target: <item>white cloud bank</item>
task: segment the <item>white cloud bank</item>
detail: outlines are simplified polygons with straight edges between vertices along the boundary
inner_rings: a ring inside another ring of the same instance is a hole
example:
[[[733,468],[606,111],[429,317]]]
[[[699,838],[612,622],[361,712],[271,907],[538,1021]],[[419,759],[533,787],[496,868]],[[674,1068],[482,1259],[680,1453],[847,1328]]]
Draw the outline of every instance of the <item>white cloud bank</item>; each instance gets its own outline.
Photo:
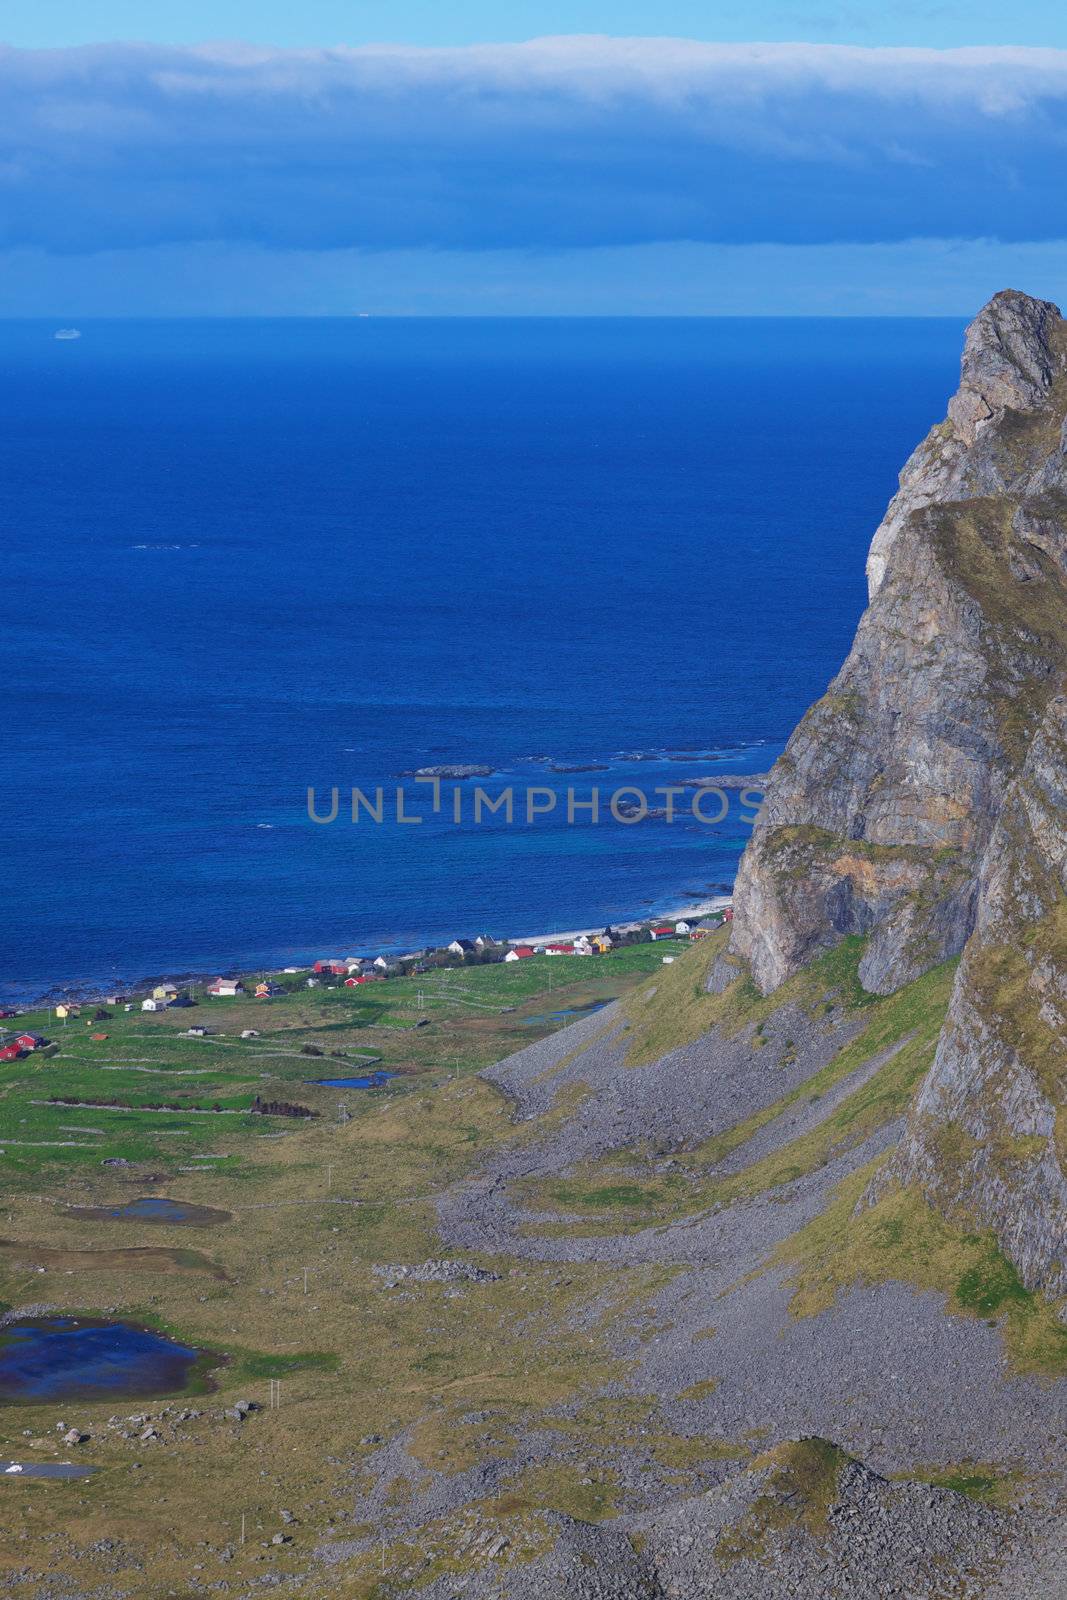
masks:
[[[949,237],[1046,242],[1064,233],[1062,162],[1067,148],[1067,51],[1002,48],[939,51],[803,45],[710,45],[684,41],[562,38],[508,46],[281,51],[239,45],[190,48],[112,45],[53,51],[0,50],[0,247],[76,253],[216,241],[281,251],[578,249],[686,242],[727,245],[858,245]]]

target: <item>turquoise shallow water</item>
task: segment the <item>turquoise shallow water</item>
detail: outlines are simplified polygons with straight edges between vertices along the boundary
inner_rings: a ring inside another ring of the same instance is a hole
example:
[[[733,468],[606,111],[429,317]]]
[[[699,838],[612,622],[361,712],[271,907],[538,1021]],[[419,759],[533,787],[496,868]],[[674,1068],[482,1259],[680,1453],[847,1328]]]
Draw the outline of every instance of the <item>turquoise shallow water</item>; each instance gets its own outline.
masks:
[[[486,931],[499,936],[589,925],[686,902],[730,883],[748,828],[736,804],[721,824],[566,820],[565,791],[634,785],[646,792],[695,773],[761,771],[841,662],[864,600],[863,557],[902,462],[954,388],[961,329],[956,321],[373,321],[83,324],[81,340],[56,343],[51,326],[0,323],[0,581],[8,601],[0,637],[0,871],[9,913],[0,926],[0,993],[359,952]],[[305,791],[395,790],[399,774],[446,761],[488,764],[487,791],[548,789],[556,809],[532,821],[462,820],[408,798],[422,821],[313,825]]]

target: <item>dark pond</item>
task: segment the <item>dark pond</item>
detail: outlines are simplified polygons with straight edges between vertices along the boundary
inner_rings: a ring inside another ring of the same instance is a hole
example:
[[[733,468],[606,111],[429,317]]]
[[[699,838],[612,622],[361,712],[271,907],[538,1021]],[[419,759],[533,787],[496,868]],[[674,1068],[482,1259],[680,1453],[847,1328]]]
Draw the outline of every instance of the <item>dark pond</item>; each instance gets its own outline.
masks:
[[[135,1221],[186,1226],[211,1226],[230,1220],[230,1213],[224,1211],[163,1197],[146,1196],[114,1207],[67,1207],[67,1215],[77,1219],[102,1221],[109,1220]]]
[[[593,1014],[613,1002],[609,1000],[597,1000],[584,1005],[559,1009],[555,1011],[531,1015],[521,1019],[522,1025],[537,1026],[546,1026]]]
[[[37,1402],[79,1399],[144,1398],[180,1392],[213,1359],[210,1354],[133,1324],[63,1316],[23,1320],[0,1329],[0,1402]]]
[[[381,1086],[389,1080],[400,1075],[385,1071],[376,1071],[362,1076],[357,1076],[322,1078],[308,1081],[324,1087],[358,1088],[372,1088]]]
[[[0,1475],[19,1477],[73,1479],[87,1477],[99,1469],[93,1466],[54,1462],[16,1462],[0,1459]]]

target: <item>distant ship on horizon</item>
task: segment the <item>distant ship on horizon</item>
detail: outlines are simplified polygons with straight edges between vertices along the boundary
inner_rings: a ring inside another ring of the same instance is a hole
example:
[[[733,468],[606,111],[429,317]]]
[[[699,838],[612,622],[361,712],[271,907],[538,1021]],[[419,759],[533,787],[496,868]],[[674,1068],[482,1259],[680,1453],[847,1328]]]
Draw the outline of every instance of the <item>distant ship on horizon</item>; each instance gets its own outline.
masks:
[[[70,341],[80,339],[82,335],[79,329],[73,328],[61,328],[54,333],[54,339],[61,341]]]

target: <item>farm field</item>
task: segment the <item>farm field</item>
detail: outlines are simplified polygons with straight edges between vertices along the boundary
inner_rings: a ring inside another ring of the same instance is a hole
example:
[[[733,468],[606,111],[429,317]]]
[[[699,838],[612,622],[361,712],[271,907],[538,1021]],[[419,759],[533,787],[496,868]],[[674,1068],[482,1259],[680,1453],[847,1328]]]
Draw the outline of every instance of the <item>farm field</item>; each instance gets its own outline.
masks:
[[[0,1070],[0,1309],[128,1320],[219,1355],[200,1392],[130,1401],[76,1399],[0,1407],[0,1458],[76,1462],[97,1469],[79,1481],[6,1480],[0,1576],[31,1572],[35,1582],[79,1571],[87,1583],[116,1582],[130,1596],[192,1593],[206,1578],[299,1574],[319,1539],[361,1533],[353,1517],[362,1459],[399,1430],[416,1428],[415,1449],[436,1465],[479,1457],[486,1427],[453,1423],[491,1398],[515,1421],[593,1391],[621,1371],[600,1334],[616,1317],[639,1317],[642,1297],[664,1274],[473,1258],[486,1281],[473,1285],[430,1282],[395,1293],[375,1267],[414,1264],[440,1256],[434,1198],[491,1150],[530,1136],[502,1092],[475,1076],[477,1069],[543,1037],[661,968],[663,950],[645,944],[597,958],[537,958],[517,964],[444,970],[361,990],[299,988],[268,1002],[198,997],[197,1008],[153,1014],[119,1011],[98,1023],[39,1012],[17,1020],[54,1043]],[[346,1595],[385,1594],[411,1553],[388,1542],[351,1566]],[[182,1202],[193,1220],[110,1215],[143,1200]],[[370,1066],[396,1076],[370,1089],[321,1088],[308,1079],[366,1074]],[[588,1500],[588,1487],[548,1474],[544,1505]],[[253,1100],[315,1112],[310,1118],[251,1111]],[[522,1511],[522,1539],[537,1539],[539,1522]],[[199,1039],[184,1032],[201,1024],[219,1031]],[[72,1427],[85,1437],[73,1448],[62,1437]],[[512,1335],[519,1318],[528,1336],[519,1348]]]

